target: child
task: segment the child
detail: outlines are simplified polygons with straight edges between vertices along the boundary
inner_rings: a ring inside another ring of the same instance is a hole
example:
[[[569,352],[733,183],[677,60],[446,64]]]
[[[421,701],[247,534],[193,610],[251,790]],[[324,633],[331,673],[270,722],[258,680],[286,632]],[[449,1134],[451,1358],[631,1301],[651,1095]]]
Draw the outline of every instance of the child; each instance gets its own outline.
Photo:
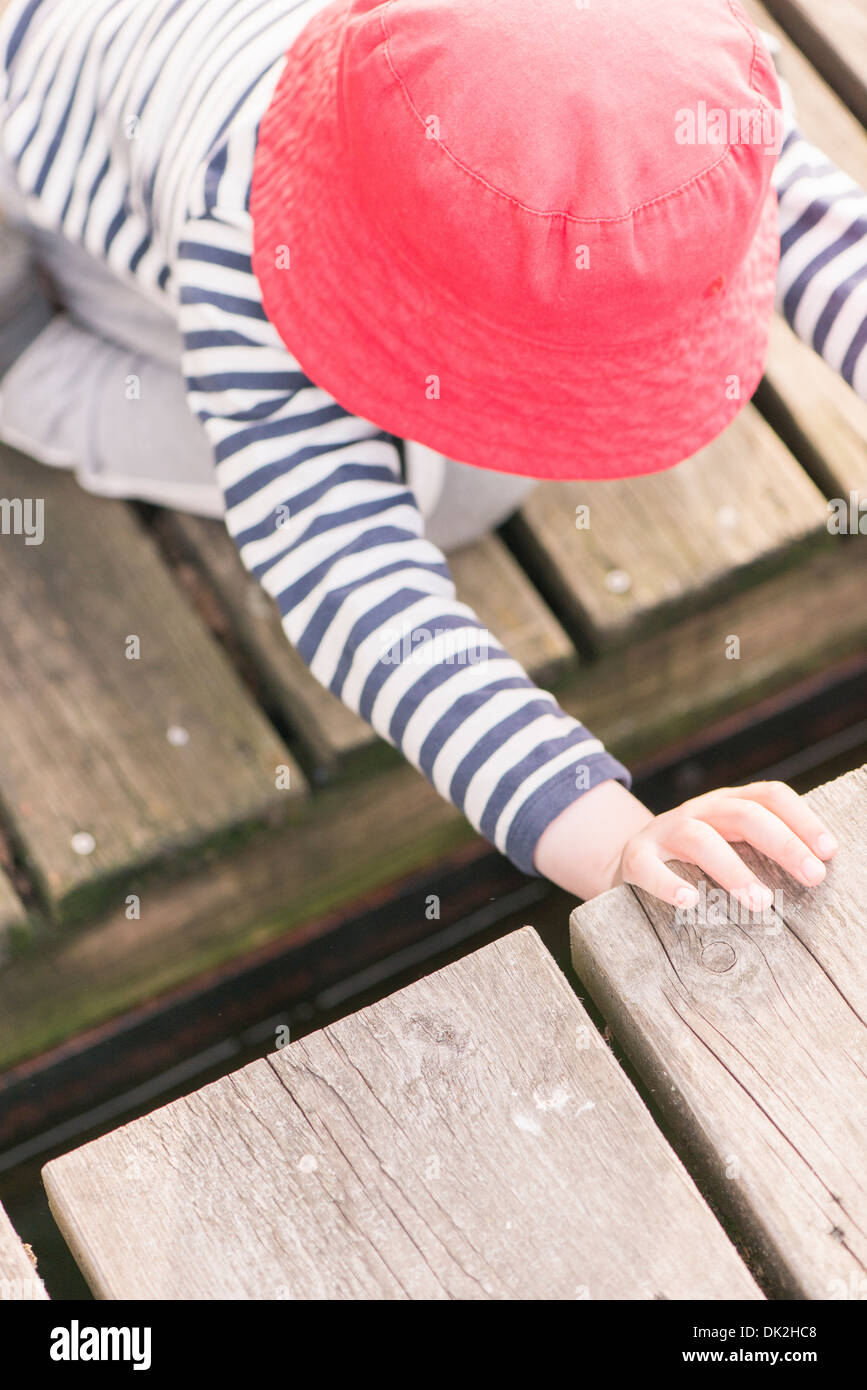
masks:
[[[753,910],[772,901],[729,843],[743,839],[807,884],[820,883],[836,843],[793,790],[776,782],[716,790],[655,818],[630,792],[630,773],[521,669],[456,599],[443,553],[500,523],[540,477],[618,477],[671,467],[716,436],[753,393],[763,368],[774,296],[792,323],[862,394],[866,391],[864,197],[790,126],[778,163],[779,89],[769,54],[736,0],[448,0],[13,0],[0,25],[0,201],[8,218],[5,275],[18,317],[0,332],[0,436],[45,463],[72,468],[88,489],[224,516],[245,565],[278,602],[285,631],[316,677],[392,743],[513,862],[585,899],[625,880],[680,906],[698,897],[665,861],[692,862]],[[19,227],[60,308],[25,273],[11,227]]]

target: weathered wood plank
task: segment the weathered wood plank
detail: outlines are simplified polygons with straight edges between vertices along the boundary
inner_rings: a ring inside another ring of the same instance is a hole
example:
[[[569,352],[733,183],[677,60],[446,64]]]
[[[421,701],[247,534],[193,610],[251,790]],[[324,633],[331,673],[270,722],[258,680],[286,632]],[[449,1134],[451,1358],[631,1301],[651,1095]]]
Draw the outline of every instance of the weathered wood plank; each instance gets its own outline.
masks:
[[[818,1299],[863,1298],[867,1287],[867,927],[863,872],[867,833],[867,770],[862,768],[809,795],[842,846],[820,888],[805,889],[743,845],[743,854],[779,895],[766,923],[731,910],[710,896],[716,885],[705,882],[706,902],[689,921],[677,921],[674,911],[640,890],[619,888],[575,910],[571,921],[574,966],[649,1088],[691,1169],[707,1182],[720,1209],[734,1219],[757,1261],[782,1295]],[[702,885],[700,870],[682,866],[691,882]]]
[[[49,1164],[42,1172],[54,1215],[94,1292],[106,1298],[389,1298],[761,1298],[751,1277],[654,1124],[534,931],[526,927],[382,1001]]]
[[[48,1296],[41,1279],[37,1273],[35,1265],[13,1227],[5,1210],[0,1205],[0,1301],[29,1301],[46,1300]]]
[[[799,566],[688,618],[661,633],[639,640],[595,663],[584,665],[560,697],[562,705],[582,720],[629,766],[754,706],[760,700],[784,690],[867,648],[867,609],[863,597],[867,580],[867,547],[860,538],[828,538],[825,550]]]
[[[190,849],[268,818],[281,817],[305,788],[302,775],[220,651],[178,591],[152,543],[126,505],[86,495],[72,479],[4,448],[0,454],[0,491],[8,498],[37,498],[44,503],[44,542],[29,546],[23,536],[9,536],[0,549],[0,584],[4,597],[0,632],[3,660],[0,664],[0,795],[6,819],[51,910],[64,917],[100,896],[102,886],[148,861]],[[276,768],[289,766],[291,790],[278,789]]]
[[[867,13],[861,0],[766,0],[767,7],[861,122],[867,126]]]
[[[230,634],[252,666],[266,702],[276,710],[287,725],[291,724],[309,749],[315,765],[330,775],[373,743],[375,736],[369,725],[349,711],[341,701],[318,683],[283,633],[276,604],[244,568],[235,545],[222,522],[166,511],[159,519],[160,532],[193,569],[189,577],[194,583],[197,573],[203,574],[228,622]]]
[[[749,404],[725,432],[695,456],[660,474],[619,480],[547,484],[533,491],[511,527],[516,543],[545,588],[554,595],[570,628],[586,634],[601,650],[623,644],[732,589],[751,582],[771,567],[794,563],[805,543],[821,533],[827,513],[820,493],[754,407]]]
[[[287,830],[198,856],[195,870],[178,879],[153,875],[131,877],[116,894],[111,910],[77,931],[42,937],[0,972],[0,1068],[40,1052],[66,1038],[290,932],[303,939],[305,925],[370,894],[438,862],[475,836],[469,824],[410,767],[401,764],[376,776],[324,789],[306,802],[304,816]],[[124,904],[127,890],[140,896],[140,919],[128,921]]]
[[[830,499],[849,502],[850,491],[862,497],[867,496],[867,405],[829,365],[795,335],[782,318],[775,316],[769,355],[759,400],[764,413]]]
[[[476,542],[449,553],[448,559],[459,600],[473,608],[486,628],[527,671],[539,684],[556,687],[565,673],[577,660],[574,646],[549,608],[501,540],[496,535],[488,535]]]
[[[161,530],[207,579],[230,623],[232,637],[246,655],[262,684],[263,696],[302,737],[323,777],[335,775],[377,745],[386,751],[368,724],[356,716],[317,682],[284,635],[277,608],[258,582],[246,572],[223,523],[167,512],[160,522]],[[459,598],[475,609],[481,620],[536,679],[545,684],[556,680],[575,659],[574,647],[553,615],[498,537],[491,535],[448,555]]]
[[[0,975],[0,1067],[9,1066],[130,1007],[342,907],[363,894],[384,890],[408,874],[423,871],[475,837],[467,822],[408,766],[398,765],[376,776],[330,787],[307,800],[304,817],[291,831],[215,856],[203,856],[195,872],[181,882],[135,881],[129,890],[141,893],[141,920],[127,921],[121,893],[113,910],[70,937],[42,940]],[[677,625],[657,639],[646,639],[581,669],[559,698],[633,769],[695,733],[707,733],[766,699],[867,648],[867,545],[835,541],[827,554]],[[741,637],[741,659],[726,660],[726,645],[732,633]]]

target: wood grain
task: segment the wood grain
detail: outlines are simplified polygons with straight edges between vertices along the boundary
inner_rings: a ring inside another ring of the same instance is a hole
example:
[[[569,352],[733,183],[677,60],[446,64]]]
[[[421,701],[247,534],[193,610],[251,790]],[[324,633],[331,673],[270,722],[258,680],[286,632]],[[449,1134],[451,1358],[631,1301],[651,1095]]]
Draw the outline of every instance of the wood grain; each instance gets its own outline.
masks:
[[[276,605],[244,567],[223,523],[175,513],[166,513],[159,524],[208,581],[229,621],[232,636],[254,668],[265,699],[298,734],[323,780],[345,770],[374,748],[389,751],[366,722],[355,715],[314,678],[283,632]],[[450,553],[448,557],[459,600],[474,608],[483,623],[540,684],[556,681],[576,658],[573,646],[556,619],[498,537],[490,535]]]
[[[818,536],[827,515],[821,494],[752,405],[747,406],[725,432],[695,456],[662,473],[610,481],[547,483],[533,492],[511,526],[517,547],[563,614],[569,631],[585,634],[600,650],[620,645],[704,605],[711,598],[753,582],[772,566],[785,566],[802,557],[802,543]],[[578,506],[589,506],[589,527],[575,526]]]
[[[4,448],[0,453],[0,494],[10,498],[38,498],[44,502],[45,538],[41,545],[26,545],[22,536],[9,536],[0,548],[0,584],[4,597],[0,634],[3,658],[0,668],[0,801],[7,820],[50,911],[60,918],[98,902],[103,888],[144,863],[187,852],[267,819],[282,818],[306,789],[302,774],[176,587],[152,543],[126,505],[89,496],[70,478]],[[277,789],[277,766],[290,767],[290,790]],[[130,638],[138,638],[140,656],[129,660]]]
[[[861,0],[766,0],[767,7],[861,122],[867,124],[867,13]]]
[[[412,1299],[759,1298],[758,1289],[533,930],[526,927],[382,1001],[51,1163],[43,1171],[52,1211],[95,1294],[109,1298]]]
[[[841,848],[820,888],[803,889],[775,866],[743,845],[738,848],[779,896],[767,921],[747,919],[709,897],[694,922],[681,920],[655,897],[624,886],[576,909],[571,922],[574,966],[649,1089],[682,1156],[744,1238],[758,1266],[782,1296],[818,1299],[865,1298],[867,1285],[867,921],[863,872],[867,835],[867,767],[811,793],[808,798],[838,838]],[[699,869],[679,866],[693,884],[703,882]]]
[[[758,400],[765,415],[788,444],[829,499],[839,499],[848,504],[851,491],[862,498],[867,496],[867,404],[851,389],[846,381],[795,335],[782,318],[775,316],[767,365]]]
[[[46,1300],[48,1296],[34,1264],[16,1233],[5,1210],[0,1205],[0,1302],[13,1301],[31,1301]]]

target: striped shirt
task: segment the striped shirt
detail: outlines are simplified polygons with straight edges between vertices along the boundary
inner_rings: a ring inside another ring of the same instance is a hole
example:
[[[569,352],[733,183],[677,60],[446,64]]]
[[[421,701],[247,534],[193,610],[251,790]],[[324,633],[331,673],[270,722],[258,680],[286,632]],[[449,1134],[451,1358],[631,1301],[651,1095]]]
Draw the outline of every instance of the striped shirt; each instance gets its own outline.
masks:
[[[777,307],[800,338],[811,345],[862,397],[867,400],[867,194],[845,173],[837,168],[795,128],[787,133],[774,174],[778,197],[781,256],[777,279]]]
[[[211,441],[228,526],[244,564],[278,603],[285,632],[319,681],[366,719],[464,813],[473,825],[525,872],[534,873],[534,849],[545,826],[589,788],[611,777],[630,787],[630,774],[589,731],[535,684],[456,596],[445,558],[425,537],[422,516],[403,479],[397,442],[374,425],[352,416],[304,375],[264,313],[251,259],[250,188],[258,128],[280,75],[285,52],[321,0],[14,0],[0,27],[0,140],[33,223],[65,236],[175,315],[182,339],[188,401]],[[865,394],[865,199],[791,129],[778,168],[784,255],[780,275],[780,305],[795,328]]]

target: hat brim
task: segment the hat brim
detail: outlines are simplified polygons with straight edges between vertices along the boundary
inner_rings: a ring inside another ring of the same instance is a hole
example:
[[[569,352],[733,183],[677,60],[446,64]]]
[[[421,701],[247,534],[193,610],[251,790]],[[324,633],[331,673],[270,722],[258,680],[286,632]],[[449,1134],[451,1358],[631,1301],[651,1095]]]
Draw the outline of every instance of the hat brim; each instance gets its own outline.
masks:
[[[774,303],[779,244],[776,192],[769,186],[750,250],[726,286],[701,304],[687,326],[660,338],[613,348],[597,338],[583,351],[520,340],[477,315],[391,256],[356,200],[339,127],[337,85],[340,45],[347,14],[346,0],[337,0],[312,18],[292,47],[259,131],[251,195],[255,269],[266,313],[307,376],[348,411],[401,438],[413,440],[462,463],[541,478],[590,479],[640,475],[666,469],[689,457],[721,433],[752,396],[764,369]]]

